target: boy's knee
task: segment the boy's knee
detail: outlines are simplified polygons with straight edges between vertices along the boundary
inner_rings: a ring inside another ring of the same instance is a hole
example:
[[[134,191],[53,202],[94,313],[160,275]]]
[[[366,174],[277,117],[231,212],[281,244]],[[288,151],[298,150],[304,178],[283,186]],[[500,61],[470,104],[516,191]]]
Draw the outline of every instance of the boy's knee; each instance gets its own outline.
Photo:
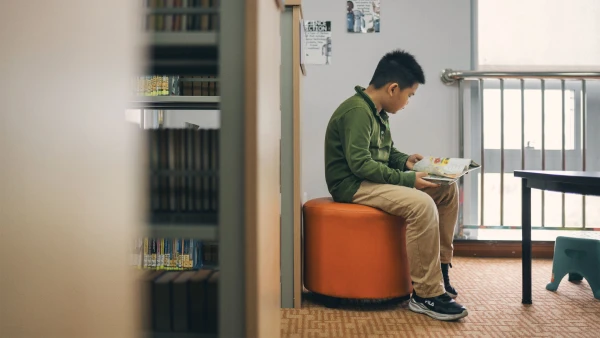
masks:
[[[434,200],[426,193],[417,194],[412,202],[412,207],[414,217],[421,217],[425,215],[437,215],[437,207]]]
[[[450,186],[448,194],[454,197],[458,197],[459,190],[458,187],[458,182],[457,184],[456,182],[449,185]]]
[[[454,183],[444,186],[445,190],[443,198],[451,202],[458,201],[459,195],[458,183]]]

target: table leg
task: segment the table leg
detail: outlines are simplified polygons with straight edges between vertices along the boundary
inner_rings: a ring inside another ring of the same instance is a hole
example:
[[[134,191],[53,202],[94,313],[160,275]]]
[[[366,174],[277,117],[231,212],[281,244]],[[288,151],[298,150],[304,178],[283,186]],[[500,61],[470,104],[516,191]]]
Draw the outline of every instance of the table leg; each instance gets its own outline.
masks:
[[[531,188],[527,186],[527,179],[523,178],[522,181],[522,289],[522,304],[532,304],[532,255],[531,232]]]

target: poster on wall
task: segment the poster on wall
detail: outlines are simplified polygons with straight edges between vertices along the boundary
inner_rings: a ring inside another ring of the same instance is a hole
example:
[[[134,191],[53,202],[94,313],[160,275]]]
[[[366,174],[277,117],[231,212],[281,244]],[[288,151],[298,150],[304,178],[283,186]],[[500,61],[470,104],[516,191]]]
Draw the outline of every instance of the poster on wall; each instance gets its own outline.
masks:
[[[331,64],[332,49],[331,28],[331,21],[305,20],[305,43],[304,47],[305,53],[305,64],[311,64],[326,65]]]
[[[380,0],[347,0],[347,19],[346,28],[349,33],[380,33]]]

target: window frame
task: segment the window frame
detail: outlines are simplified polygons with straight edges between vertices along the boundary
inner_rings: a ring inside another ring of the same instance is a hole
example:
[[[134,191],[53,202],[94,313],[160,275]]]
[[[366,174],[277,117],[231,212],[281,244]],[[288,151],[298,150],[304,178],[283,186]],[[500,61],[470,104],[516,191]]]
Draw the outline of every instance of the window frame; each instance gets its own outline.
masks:
[[[481,108],[479,94],[479,82],[471,81],[465,85],[466,104],[465,115],[464,135],[464,150],[469,149],[472,158],[481,160]],[[574,150],[565,149],[565,156],[567,160],[567,170],[574,170],[581,168],[583,143],[582,122],[582,94],[580,81],[565,81],[565,90],[572,90],[574,94]],[[465,179],[464,192],[470,198],[464,199],[463,210],[461,220],[464,226],[485,226],[488,224],[480,224],[480,216],[479,212],[480,200],[478,189],[480,184],[476,174]],[[478,0],[471,0],[471,70],[482,70],[478,63]],[[516,169],[521,169],[521,149],[504,149],[504,174],[509,173]],[[490,159],[501,155],[501,149],[486,149],[484,153],[485,162],[484,173],[501,173],[500,162],[490,164]],[[562,149],[556,150],[546,150],[546,169],[562,170]],[[541,89],[541,80],[524,80],[524,90]],[[545,85],[545,90],[561,90],[561,80],[546,80]],[[507,81],[504,82],[504,90],[512,90],[521,88],[518,80]],[[485,89],[500,88],[500,80],[486,80]],[[533,166],[525,158],[526,169],[541,169],[541,160]],[[535,158],[541,158],[541,145],[533,151]],[[523,70],[524,67],[519,66],[510,68]],[[470,232],[475,232],[475,239],[477,230],[470,228]],[[487,71],[494,66],[485,66]],[[569,158],[575,159],[574,163],[569,162]],[[559,162],[559,168],[554,164]],[[506,215],[506,210],[500,211]],[[506,224],[507,227],[516,225]],[[528,157],[533,155],[529,152]]]

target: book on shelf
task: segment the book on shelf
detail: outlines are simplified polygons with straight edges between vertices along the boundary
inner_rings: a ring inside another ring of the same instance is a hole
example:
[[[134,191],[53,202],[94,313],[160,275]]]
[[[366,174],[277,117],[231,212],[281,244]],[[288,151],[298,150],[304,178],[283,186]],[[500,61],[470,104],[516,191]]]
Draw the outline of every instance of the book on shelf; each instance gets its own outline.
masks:
[[[177,76],[159,75],[147,75],[145,76],[138,76],[134,85],[135,91],[135,96],[161,96],[178,95],[178,87],[179,81]]]
[[[418,161],[413,167],[413,171],[428,173],[428,176],[422,178],[435,183],[445,185],[450,184],[455,182],[463,176],[471,171],[479,169],[480,165],[470,159],[462,158],[450,158],[444,157],[424,156],[422,160]]]
[[[219,83],[216,77],[211,75],[196,76],[180,75],[155,75],[138,76],[132,84],[135,96],[189,96],[219,96],[220,92]]]
[[[220,96],[219,82],[216,77],[211,75],[197,76],[186,76],[188,75],[179,78],[181,89],[181,95],[186,96]]]
[[[144,27],[147,31],[160,32],[210,32],[217,31],[219,27],[219,16],[218,12],[219,4],[219,0],[147,0],[147,9],[181,9],[184,13],[147,14]],[[196,9],[198,8],[207,9],[202,13],[186,14],[185,9]]]
[[[152,289],[152,300],[153,304],[152,309],[154,322],[153,327],[154,330],[160,332],[171,331],[172,326],[171,317],[173,311],[172,306],[172,294],[171,289],[173,280],[179,276],[179,272],[169,272],[162,275],[154,280],[154,283]]]
[[[176,332],[185,332],[189,331],[189,323],[192,316],[188,315],[192,312],[188,308],[188,299],[190,298],[189,291],[189,284],[192,277],[197,274],[197,271],[185,271],[178,275],[172,282],[172,329]],[[207,275],[210,271],[205,271]]]
[[[150,238],[138,238],[134,241],[130,257],[130,265],[139,269],[160,270],[171,270],[178,271],[198,269],[208,267],[213,268],[218,267],[219,263],[218,254],[219,247],[217,242],[178,238],[174,239],[170,238]]]
[[[142,295],[142,325],[144,330],[148,332],[177,333],[202,333],[215,334],[218,330],[218,316],[219,270],[211,269],[201,269],[193,271],[145,271],[139,276],[140,288]]]
[[[218,175],[219,167],[219,129],[196,129],[190,127],[177,129],[159,129],[145,130],[148,134],[148,149],[150,161],[150,209],[152,213],[167,216],[177,216],[184,219],[186,215],[198,216],[194,218],[186,218],[198,222],[204,221],[213,223],[219,208],[219,198],[218,189],[219,179]]]

